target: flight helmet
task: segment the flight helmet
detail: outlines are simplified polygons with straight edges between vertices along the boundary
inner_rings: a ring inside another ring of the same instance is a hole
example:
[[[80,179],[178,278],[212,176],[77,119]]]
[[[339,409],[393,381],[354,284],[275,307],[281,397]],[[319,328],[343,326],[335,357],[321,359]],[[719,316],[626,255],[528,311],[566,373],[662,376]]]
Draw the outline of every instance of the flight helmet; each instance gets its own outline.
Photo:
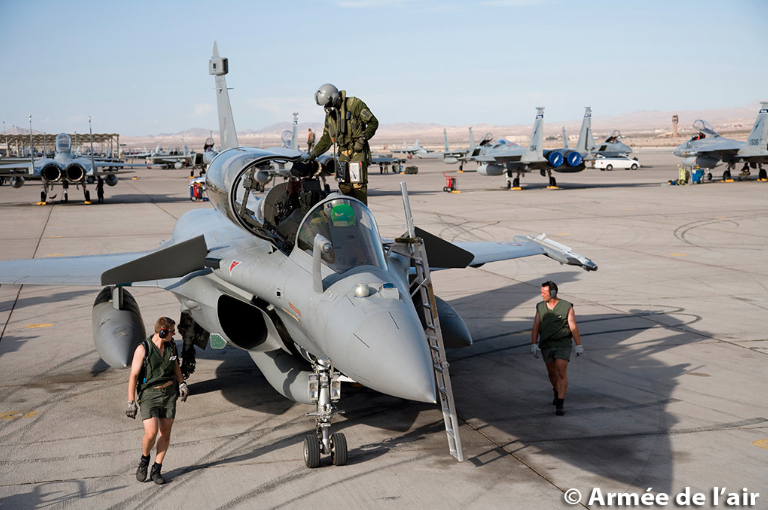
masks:
[[[340,103],[340,95],[338,89],[333,85],[328,83],[320,86],[315,94],[315,100],[318,106],[329,107],[338,107]]]
[[[333,226],[338,227],[353,226],[355,222],[355,211],[349,203],[341,203],[332,207],[330,214],[330,219]]]

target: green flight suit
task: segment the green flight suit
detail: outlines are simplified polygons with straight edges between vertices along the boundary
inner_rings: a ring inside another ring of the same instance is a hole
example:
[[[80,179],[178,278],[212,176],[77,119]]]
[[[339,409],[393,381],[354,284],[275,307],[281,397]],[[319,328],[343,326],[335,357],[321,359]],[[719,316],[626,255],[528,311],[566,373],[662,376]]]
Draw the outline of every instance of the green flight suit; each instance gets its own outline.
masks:
[[[328,150],[334,142],[338,145],[338,152],[337,156],[339,161],[361,164],[361,178],[359,183],[339,183],[340,190],[343,194],[357,198],[367,205],[368,166],[371,161],[371,153],[368,141],[373,137],[378,127],[379,122],[363,101],[355,97],[346,97],[346,91],[340,91],[341,103],[338,109],[332,109],[326,108],[326,114],[323,134],[310,154],[315,158]],[[361,138],[365,138],[363,150],[358,152],[354,150],[354,143]],[[339,119],[347,119],[340,123]]]

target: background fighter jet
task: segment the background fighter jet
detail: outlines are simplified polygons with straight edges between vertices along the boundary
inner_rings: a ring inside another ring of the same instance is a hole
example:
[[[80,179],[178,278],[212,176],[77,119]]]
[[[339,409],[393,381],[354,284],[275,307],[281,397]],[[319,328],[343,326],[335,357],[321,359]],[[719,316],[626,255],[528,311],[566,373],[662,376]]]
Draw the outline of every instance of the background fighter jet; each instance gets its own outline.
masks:
[[[684,158],[682,164],[687,167],[694,168],[703,168],[709,170],[707,177],[710,181],[712,177],[711,170],[725,162],[727,168],[723,173],[723,180],[730,179],[732,171],[738,162],[744,163],[740,178],[749,178],[749,168],[759,168],[758,179],[764,179],[768,178],[762,165],[768,162],[768,101],[761,103],[761,107],[746,143],[722,137],[716,131],[709,122],[699,119],[694,122],[693,126],[696,133],[686,142],[677,147],[673,152],[676,156]]]
[[[476,145],[472,129],[473,128],[469,127],[469,149],[450,149],[446,131],[444,128],[444,135],[445,149],[443,153],[443,162],[447,164],[452,164],[459,163],[459,171],[463,171],[463,165],[469,161],[472,161],[474,156],[478,154],[480,150],[480,146]]]
[[[412,262],[406,249],[416,241],[411,233],[396,241],[381,240],[373,213],[357,199],[321,190],[318,180],[306,178],[277,185],[261,201],[252,195],[256,173],[271,169],[274,162],[292,160],[296,169],[299,156],[235,145],[234,130],[224,82],[228,66],[215,49],[210,68],[216,78],[223,151],[214,159],[205,177],[213,209],[197,209],[180,216],[169,239],[159,249],[149,252],[0,262],[0,283],[103,286],[92,311],[94,341],[100,356],[113,367],[127,366],[145,333],[138,305],[125,288],[129,285],[156,287],[170,291],[180,300],[181,316],[178,328],[184,340],[183,371],[191,374],[195,345],[217,349],[229,345],[247,351],[274,389],[291,400],[315,405],[316,430],[304,442],[305,463],[311,468],[319,465],[320,453],[330,453],[336,466],[346,463],[347,447],[343,434],[329,432],[341,392],[340,380],[352,380],[382,393],[421,402],[436,402],[435,372],[424,324],[427,302],[418,300],[419,282],[415,291],[411,283]],[[464,243],[452,244],[421,232],[434,267],[454,268],[540,254],[589,270],[598,269],[593,262],[546,238],[516,237],[514,242]],[[437,310],[446,346],[457,347],[472,343],[464,322],[448,304],[436,297],[430,310]],[[421,259],[418,268],[430,267]]]
[[[147,157],[147,164],[152,165],[161,165],[165,168],[170,169],[180,169],[186,166],[194,166],[197,157],[196,153],[191,151],[187,145],[184,145],[181,152],[175,151],[163,151],[158,145]]]
[[[563,149],[543,150],[543,127],[544,107],[537,107],[537,113],[529,143],[527,147],[523,147],[508,141],[501,139],[491,143],[492,138],[488,134],[481,143],[481,148],[478,154],[472,158],[480,163],[477,172],[483,175],[494,176],[507,175],[506,187],[518,187],[520,177],[528,172],[539,170],[542,176],[549,176],[549,186],[556,186],[556,180],[552,175],[552,171],[571,173],[581,171],[585,168],[581,154],[575,150]]]
[[[91,157],[76,156],[72,152],[72,144],[70,136],[65,133],[61,133],[56,136],[55,143],[55,153],[53,158],[44,157],[40,159],[16,160],[8,163],[0,162],[0,176],[10,178],[10,185],[15,188],[21,188],[26,180],[42,180],[41,202],[46,202],[50,192],[56,184],[63,186],[65,191],[63,201],[68,199],[66,191],[69,185],[82,186],[86,203],[90,199],[90,194],[85,185],[93,183],[96,177],[104,175],[104,182],[110,186],[114,186],[119,182],[116,174],[117,168],[138,167],[143,165],[128,164],[111,160],[96,159],[93,155],[93,144],[91,140]]]
[[[410,147],[404,139],[404,148],[402,149],[398,148],[390,149],[393,153],[408,154],[410,158],[414,155],[419,158],[435,151],[433,151],[425,148],[419,145],[418,138],[414,145]]]

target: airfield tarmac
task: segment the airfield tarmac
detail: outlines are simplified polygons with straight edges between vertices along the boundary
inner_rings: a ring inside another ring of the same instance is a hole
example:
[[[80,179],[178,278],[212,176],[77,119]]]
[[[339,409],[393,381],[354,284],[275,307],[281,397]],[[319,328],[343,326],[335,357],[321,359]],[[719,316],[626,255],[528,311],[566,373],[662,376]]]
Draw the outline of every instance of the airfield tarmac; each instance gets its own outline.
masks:
[[[768,508],[768,336],[765,318],[768,308],[768,183],[752,181],[678,187],[661,185],[677,176],[677,159],[666,151],[640,151],[640,170],[556,174],[561,189],[546,190],[546,179],[534,173],[523,178],[523,191],[502,190],[503,180],[466,172],[458,175],[460,194],[443,193],[443,171],[458,169],[434,160],[414,160],[418,175],[370,174],[370,203],[383,236],[394,237],[405,231],[399,181],[407,181],[417,226],[450,241],[510,241],[514,235],[545,233],[600,265],[594,274],[538,256],[434,274],[435,290],[463,316],[475,340],[473,347],[448,352],[466,459],[462,464],[449,455],[439,406],[414,403],[346,384],[333,430],[345,432],[350,450],[347,466],[304,467],[301,440],[315,425],[305,414],[312,408],[285,400],[268,385],[246,352],[233,349],[198,351],[197,370],[189,380],[191,397],[180,404],[164,469],[167,486],[135,482],[134,473],[140,453],[141,423],[124,417],[127,371],[112,369],[98,358],[91,336],[91,307],[99,289],[81,287],[1,286],[0,297],[0,508],[167,508],[202,509],[267,508],[565,508],[564,492],[579,489],[584,508],[592,491],[667,494],[672,498],[685,491],[705,494],[705,508],[714,507],[712,491],[761,493],[752,508]],[[28,183],[22,190],[0,187],[0,258],[7,259],[148,250],[169,236],[175,220],[188,210],[211,205],[190,202],[185,170],[140,170],[106,191],[107,204],[85,206],[73,188],[67,205],[35,206],[41,187]],[[586,354],[571,361],[564,417],[556,417],[543,361],[530,355],[530,329],[541,282],[552,279],[560,285],[560,297],[573,301]],[[178,316],[179,304],[169,292],[132,288],[149,329],[158,315]]]

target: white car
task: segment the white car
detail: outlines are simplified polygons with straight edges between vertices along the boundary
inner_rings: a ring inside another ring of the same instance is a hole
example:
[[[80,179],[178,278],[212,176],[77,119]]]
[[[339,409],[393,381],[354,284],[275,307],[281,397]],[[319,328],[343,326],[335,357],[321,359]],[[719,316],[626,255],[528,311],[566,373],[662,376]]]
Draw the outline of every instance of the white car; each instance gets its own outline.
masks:
[[[602,171],[603,170],[611,171],[615,168],[621,168],[635,170],[641,166],[640,162],[635,158],[631,158],[627,156],[606,157],[598,155],[593,164],[593,168],[598,168]]]

